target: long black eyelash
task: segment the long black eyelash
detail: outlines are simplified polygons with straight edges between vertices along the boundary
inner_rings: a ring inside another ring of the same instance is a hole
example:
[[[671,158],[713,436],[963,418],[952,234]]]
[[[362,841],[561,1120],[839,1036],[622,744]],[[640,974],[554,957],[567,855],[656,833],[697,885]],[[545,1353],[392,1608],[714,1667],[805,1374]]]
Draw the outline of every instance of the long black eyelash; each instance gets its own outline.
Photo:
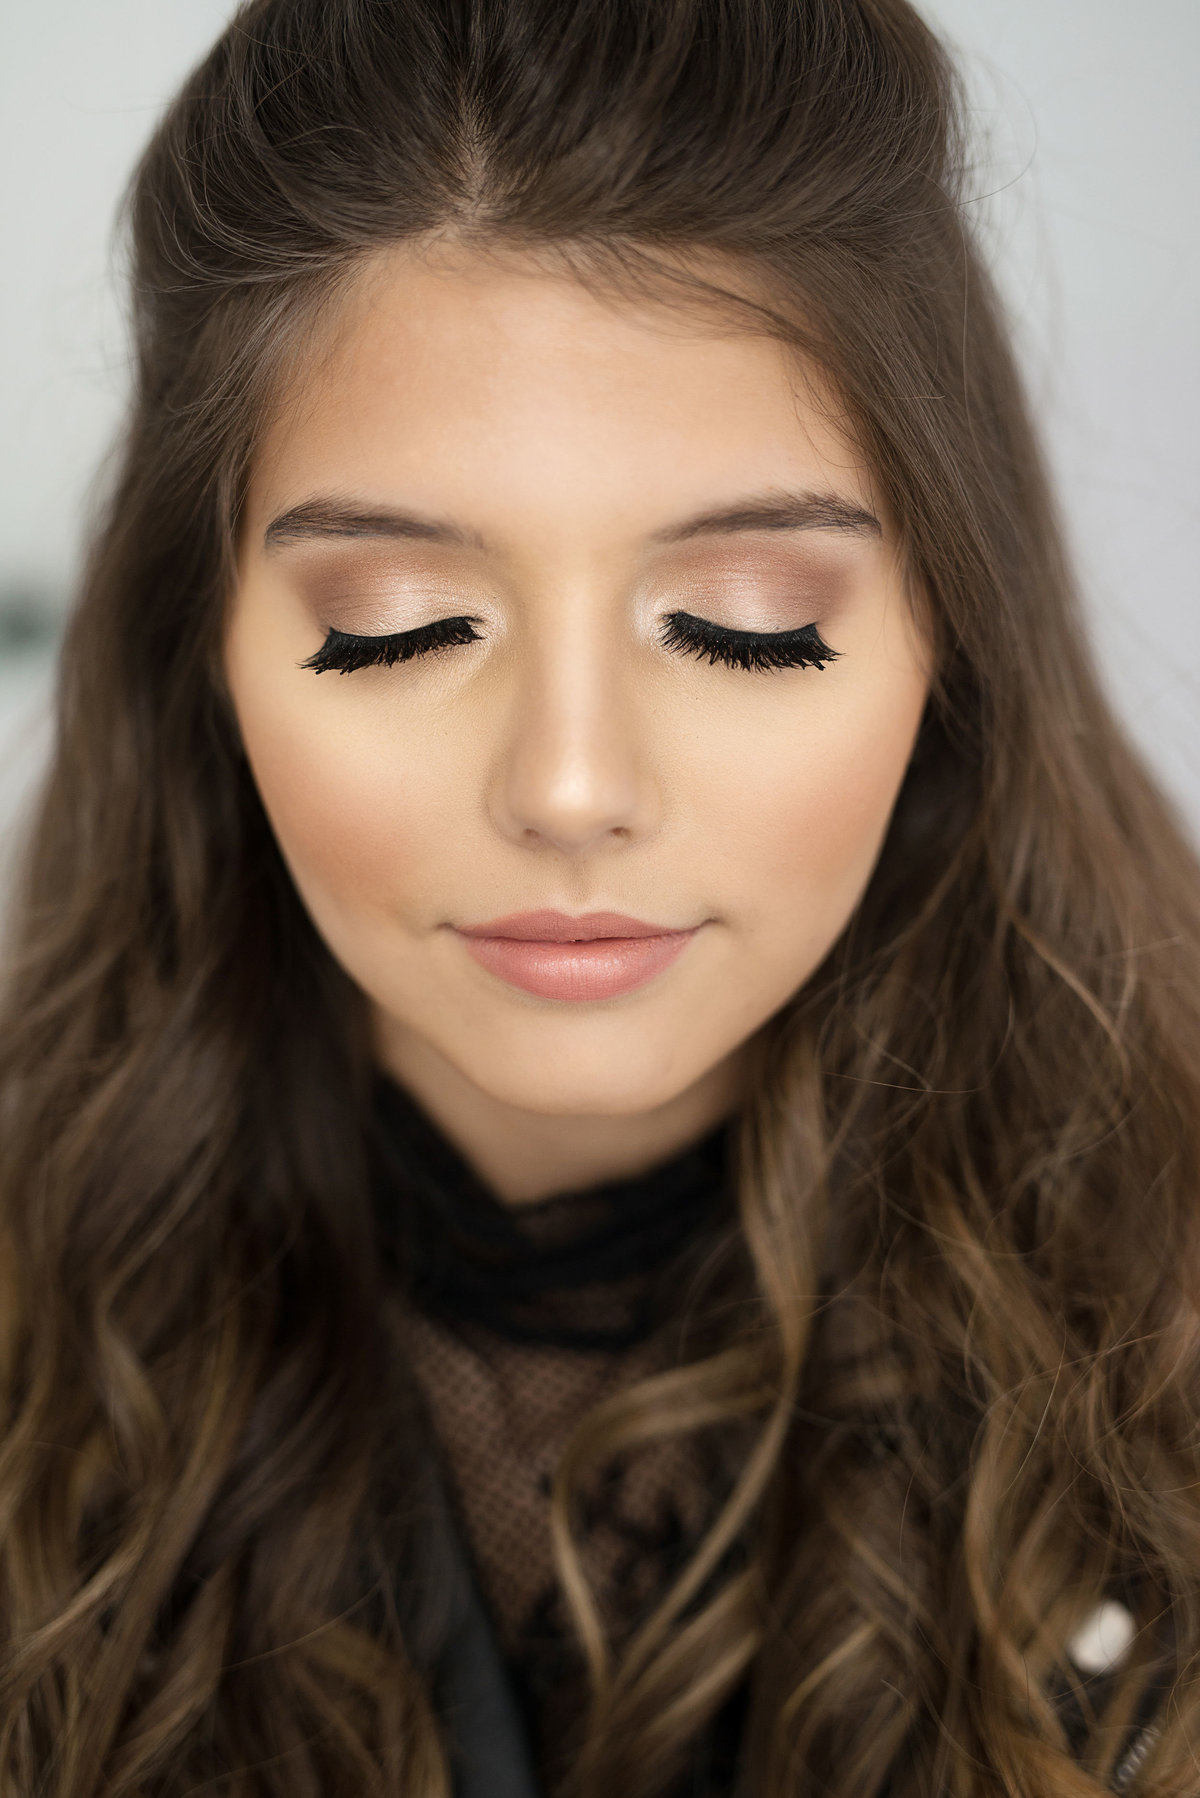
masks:
[[[774,633],[747,632],[719,626],[684,611],[670,613],[661,640],[664,646],[737,668],[753,671],[805,666],[820,669],[840,655],[823,642],[815,625]],[[330,629],[320,649],[299,666],[318,673],[332,670],[347,674],[372,665],[390,666],[439,649],[459,646],[479,639],[474,626],[482,621],[466,617],[438,620],[409,631],[377,636],[361,636]]]
[[[666,647],[680,649],[708,660],[711,665],[721,661],[730,666],[754,671],[804,666],[822,669],[841,654],[824,644],[815,625],[807,625],[798,629],[769,633],[748,632],[719,626],[686,612],[677,611],[668,615],[667,628],[660,639]]]
[[[479,634],[472,626],[482,621],[466,617],[455,617],[439,620],[407,631],[378,636],[361,636],[330,629],[320,649],[299,666],[318,673],[333,670],[347,674],[372,665],[391,666],[434,650],[462,645],[478,639]]]

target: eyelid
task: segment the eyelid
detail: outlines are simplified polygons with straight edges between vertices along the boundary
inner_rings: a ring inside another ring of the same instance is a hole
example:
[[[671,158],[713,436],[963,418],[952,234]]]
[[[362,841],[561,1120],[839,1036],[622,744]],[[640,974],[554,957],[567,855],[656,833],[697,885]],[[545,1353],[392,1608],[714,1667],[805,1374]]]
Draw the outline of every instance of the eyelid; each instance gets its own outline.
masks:
[[[690,563],[652,577],[647,590],[655,598],[668,591],[686,604],[693,600],[718,606],[724,611],[746,605],[793,610],[797,607],[827,609],[863,576],[861,557],[848,553],[854,546],[805,543],[760,547],[752,557],[727,555]]]

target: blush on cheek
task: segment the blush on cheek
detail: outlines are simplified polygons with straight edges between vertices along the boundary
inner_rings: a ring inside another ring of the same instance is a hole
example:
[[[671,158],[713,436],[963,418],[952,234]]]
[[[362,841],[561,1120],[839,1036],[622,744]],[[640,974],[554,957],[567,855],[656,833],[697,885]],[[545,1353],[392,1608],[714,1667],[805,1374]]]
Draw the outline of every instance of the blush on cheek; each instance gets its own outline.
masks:
[[[394,769],[389,779],[383,769],[346,754],[344,746],[331,745],[291,732],[246,745],[259,791],[280,848],[303,897],[314,912],[330,902],[338,910],[369,909],[386,902],[394,892],[396,869],[406,858],[406,821],[399,805]]]
[[[885,731],[846,734],[847,749],[831,751],[809,766],[797,780],[789,802],[779,808],[776,859],[777,878],[792,889],[830,948],[850,917],[868,882],[878,857],[911,749],[917,721],[906,714]]]
[[[847,915],[864,887],[877,856],[889,809],[891,788],[854,783],[837,793],[823,792],[814,796],[793,839],[799,872],[809,892],[827,894],[831,908]]]

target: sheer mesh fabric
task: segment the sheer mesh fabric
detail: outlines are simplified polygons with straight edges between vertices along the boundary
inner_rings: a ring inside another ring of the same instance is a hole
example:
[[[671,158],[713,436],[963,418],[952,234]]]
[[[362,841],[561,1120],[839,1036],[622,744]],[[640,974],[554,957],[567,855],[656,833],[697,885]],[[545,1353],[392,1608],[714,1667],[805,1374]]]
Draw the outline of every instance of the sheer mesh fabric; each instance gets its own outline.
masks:
[[[523,1704],[546,1788],[552,1790],[568,1759],[587,1698],[582,1662],[574,1646],[551,1559],[547,1519],[552,1473],[573,1423],[615,1385],[649,1370],[659,1359],[635,1347],[618,1356],[606,1351],[577,1351],[485,1340],[481,1326],[455,1326],[410,1310],[405,1317],[405,1342],[429,1404],[482,1588]],[[645,1453],[610,1474],[585,1506],[583,1552],[589,1578],[606,1603],[608,1625],[618,1637],[648,1610],[688,1542],[703,1528],[706,1473],[692,1444],[672,1443]]]
[[[555,1575],[548,1530],[550,1480],[574,1423],[606,1395],[681,1359],[682,1322],[703,1281],[735,1241],[727,1127],[640,1177],[515,1208],[503,1205],[402,1089],[381,1077],[376,1088],[372,1141],[378,1235],[390,1281],[388,1313],[420,1393],[464,1540],[522,1706],[545,1793],[553,1794],[572,1755],[586,1704],[586,1681]],[[582,1559],[616,1643],[652,1608],[727,1492],[739,1451],[691,1437],[651,1444],[606,1470],[586,1494],[580,1521]],[[744,1686],[723,1707],[679,1790],[678,1798],[724,1798],[732,1789],[747,1696]],[[1112,1789],[1122,1792],[1153,1729],[1151,1719],[1168,1692],[1174,1657],[1164,1651],[1161,1675],[1144,1697]],[[1079,1752],[1089,1731],[1076,1697],[1065,1689],[1056,1696],[1072,1747]],[[1110,1676],[1096,1675],[1086,1685],[1102,1712]],[[1114,1594],[1136,1612],[1139,1598],[1123,1588]]]
[[[553,1792],[571,1756],[586,1705],[586,1680],[554,1569],[548,1528],[550,1484],[565,1442],[580,1417],[611,1392],[678,1361],[680,1316],[702,1268],[728,1243],[732,1217],[726,1127],[642,1176],[508,1208],[492,1194],[405,1092],[381,1079],[376,1104],[376,1207],[385,1260],[392,1273],[391,1317],[422,1392],[463,1534],[522,1706],[546,1791]],[[584,1564],[613,1640],[618,1642],[648,1614],[709,1520],[730,1478],[715,1449],[691,1437],[648,1445],[603,1469],[584,1494],[579,1531]]]

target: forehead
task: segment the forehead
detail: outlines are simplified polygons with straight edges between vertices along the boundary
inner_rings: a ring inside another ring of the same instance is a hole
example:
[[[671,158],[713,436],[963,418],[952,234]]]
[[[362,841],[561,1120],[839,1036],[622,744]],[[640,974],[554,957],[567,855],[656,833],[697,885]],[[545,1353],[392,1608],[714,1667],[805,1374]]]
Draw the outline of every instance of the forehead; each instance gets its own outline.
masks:
[[[313,350],[294,370],[261,445],[252,484],[252,509],[297,499],[305,488],[373,493],[432,510],[470,510],[484,532],[502,521],[577,529],[599,518],[645,533],[704,499],[753,486],[831,486],[868,506],[878,497],[829,391],[787,344],[710,309],[584,283],[569,269],[530,254],[402,244],[371,257],[325,323]]]

